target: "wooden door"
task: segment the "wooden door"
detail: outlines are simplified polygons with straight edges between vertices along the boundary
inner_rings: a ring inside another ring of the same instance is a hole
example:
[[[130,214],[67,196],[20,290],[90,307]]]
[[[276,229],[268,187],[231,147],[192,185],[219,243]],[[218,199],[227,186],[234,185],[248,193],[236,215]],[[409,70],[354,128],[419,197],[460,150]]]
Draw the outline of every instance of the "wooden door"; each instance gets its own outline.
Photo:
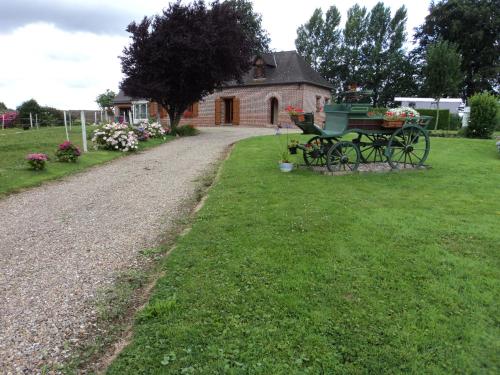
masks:
[[[222,104],[222,100],[223,99],[219,98],[215,100],[215,125],[221,125],[221,114]]]
[[[238,98],[234,98],[233,101],[233,116],[232,120],[233,125],[240,125],[240,99]]]

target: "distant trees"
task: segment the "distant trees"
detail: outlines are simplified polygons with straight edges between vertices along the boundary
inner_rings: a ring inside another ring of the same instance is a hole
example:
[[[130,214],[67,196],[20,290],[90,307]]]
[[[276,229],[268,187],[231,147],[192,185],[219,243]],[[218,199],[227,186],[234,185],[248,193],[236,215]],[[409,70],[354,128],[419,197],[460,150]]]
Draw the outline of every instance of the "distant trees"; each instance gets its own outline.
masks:
[[[458,88],[458,92],[465,99],[475,93],[485,90],[498,93],[500,89],[500,11],[499,1],[489,0],[442,0],[437,2],[432,2],[424,24],[417,28],[414,37],[417,47],[410,51],[405,50],[407,12],[404,5],[391,14],[390,8],[379,2],[371,10],[356,4],[349,9],[344,27],[340,26],[340,17],[324,17],[321,9],[316,9],[309,21],[297,29],[296,48],[302,56],[340,91],[345,90],[350,83],[357,83],[375,92],[375,104],[384,105],[391,103],[395,95],[411,96],[416,95],[428,95],[430,86],[425,84],[428,71],[424,71],[428,54],[428,47],[440,41],[452,43],[461,57],[460,68],[463,78]],[[327,12],[336,16],[339,10],[333,5]],[[457,95],[456,87],[451,87],[445,95]],[[329,56],[328,51],[334,51]]]
[[[462,57],[461,68],[464,73],[464,84],[461,89],[463,98],[469,97],[473,94],[485,90],[498,93],[500,89],[500,55],[499,51],[500,39],[500,2],[490,0],[445,0],[447,1],[432,2],[429,9],[429,14],[426,18],[424,24],[417,29],[415,36],[415,40],[419,45],[416,51],[423,59],[426,52],[427,46],[439,40],[447,41],[455,44]]]
[[[40,106],[35,99],[31,99],[24,102],[19,106],[17,107],[18,117],[18,121],[21,121],[23,124],[27,124],[31,114],[33,121],[37,118],[40,125],[58,125],[62,124],[63,118],[63,112],[55,108],[46,106]]]
[[[439,110],[440,98],[448,96],[454,96],[458,94],[460,84],[463,82],[463,74],[460,69],[461,63],[461,56],[457,51],[456,46],[446,41],[438,41],[427,46],[426,62],[423,71],[425,80],[424,87],[425,92],[436,100],[437,108],[437,114],[435,122],[435,130],[437,130],[439,119]]]
[[[407,17],[406,7],[402,6],[392,16],[389,8],[379,1],[370,11],[356,4],[348,10],[347,18],[344,29],[340,28],[341,17],[338,9],[334,6],[330,7],[324,18],[321,9],[316,9],[308,22],[297,29],[296,47],[299,53],[328,80],[334,85],[337,91],[343,91],[352,83],[362,84],[364,88],[373,90],[375,104],[387,104],[393,100],[394,95],[402,91],[408,92],[414,87],[413,83],[402,78],[412,74],[414,70],[407,58],[403,47],[405,40],[405,29]]]
[[[172,129],[176,128],[185,110],[193,103],[211,93],[225,81],[238,80],[250,69],[252,56],[261,49],[266,49],[268,44],[266,33],[262,30],[260,17],[254,13],[251,2],[244,0],[232,0],[220,3],[216,1],[208,8],[203,0],[199,0],[185,6],[179,1],[173,3],[160,14],[150,18],[144,18],[139,24],[132,22],[126,30],[131,34],[132,42],[130,46],[125,48],[121,57],[122,69],[125,77],[120,86],[129,96],[148,98],[162,105],[168,112]]]
[[[8,109],[6,105],[2,102],[0,102],[0,113],[3,113],[7,111]]]

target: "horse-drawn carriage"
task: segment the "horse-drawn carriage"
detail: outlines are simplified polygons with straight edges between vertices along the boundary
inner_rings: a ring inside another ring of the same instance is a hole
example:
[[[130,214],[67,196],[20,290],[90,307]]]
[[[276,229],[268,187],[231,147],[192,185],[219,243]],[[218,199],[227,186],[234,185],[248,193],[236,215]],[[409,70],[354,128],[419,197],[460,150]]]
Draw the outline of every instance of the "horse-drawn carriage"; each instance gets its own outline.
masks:
[[[387,121],[387,114],[374,112],[371,104],[362,102],[370,93],[361,93],[357,92],[354,100],[347,95],[343,103],[326,105],[324,109],[326,117],[325,126],[322,128],[314,123],[314,115],[310,113],[292,116],[294,123],[306,134],[315,135],[305,144],[301,144],[297,147],[302,150],[304,161],[308,166],[326,166],[332,172],[343,170],[356,171],[360,163],[388,162],[392,169],[403,168],[413,168],[422,166],[427,159],[430,149],[430,141],[426,127],[433,117],[402,114],[396,121]]]

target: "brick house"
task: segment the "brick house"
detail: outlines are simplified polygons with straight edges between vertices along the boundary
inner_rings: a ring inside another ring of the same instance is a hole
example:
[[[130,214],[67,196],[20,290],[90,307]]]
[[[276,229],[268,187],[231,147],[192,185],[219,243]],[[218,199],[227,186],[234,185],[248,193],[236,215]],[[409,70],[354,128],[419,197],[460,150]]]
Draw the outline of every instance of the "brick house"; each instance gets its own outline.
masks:
[[[321,124],[324,120],[323,106],[330,101],[332,86],[306,63],[304,59],[295,51],[287,51],[266,54],[256,57],[250,71],[243,77],[242,82],[228,82],[220,89],[209,95],[199,102],[193,104],[184,114],[181,124],[192,124],[196,126],[211,126],[234,125],[263,127],[290,124],[290,119],[285,109],[289,105],[302,108],[307,112],[315,112],[315,122]],[[136,122],[146,118],[160,116],[163,123],[168,123],[168,115],[162,107],[159,111],[156,103],[138,99],[132,99],[120,91],[114,102],[115,106],[115,116],[123,116],[128,119],[132,114],[132,121]]]

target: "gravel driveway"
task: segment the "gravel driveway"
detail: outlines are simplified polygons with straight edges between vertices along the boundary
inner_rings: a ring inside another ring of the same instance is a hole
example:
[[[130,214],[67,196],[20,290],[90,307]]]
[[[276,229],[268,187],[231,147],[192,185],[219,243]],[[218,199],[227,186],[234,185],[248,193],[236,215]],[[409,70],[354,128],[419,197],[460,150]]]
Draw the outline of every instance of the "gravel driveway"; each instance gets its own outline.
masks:
[[[172,224],[184,202],[194,194],[196,185],[195,180],[204,174],[213,162],[219,159],[230,144],[238,140],[255,135],[272,134],[272,129],[238,128],[203,129],[201,135],[193,138],[182,138],[145,152],[117,160],[101,167],[0,200],[0,333],[0,374],[39,373],[41,364],[60,360],[65,354],[65,344],[75,342],[96,318],[90,302],[96,295],[96,291],[111,281],[113,273],[127,268],[134,263],[139,251],[157,245],[159,236]]]

